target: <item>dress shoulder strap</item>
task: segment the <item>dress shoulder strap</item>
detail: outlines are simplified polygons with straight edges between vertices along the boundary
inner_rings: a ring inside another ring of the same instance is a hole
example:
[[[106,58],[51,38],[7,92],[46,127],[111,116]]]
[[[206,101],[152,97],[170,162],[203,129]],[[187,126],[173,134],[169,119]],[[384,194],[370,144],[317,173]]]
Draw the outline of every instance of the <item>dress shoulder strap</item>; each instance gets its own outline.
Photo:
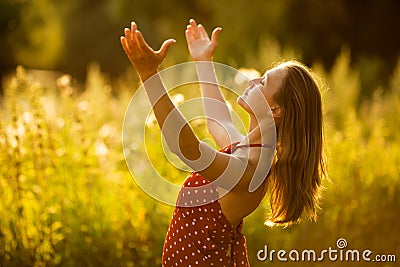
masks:
[[[268,148],[275,149],[275,146],[270,145],[266,144],[240,144],[240,142],[236,142],[232,144],[231,152],[232,152],[238,148],[247,147],[263,147]]]

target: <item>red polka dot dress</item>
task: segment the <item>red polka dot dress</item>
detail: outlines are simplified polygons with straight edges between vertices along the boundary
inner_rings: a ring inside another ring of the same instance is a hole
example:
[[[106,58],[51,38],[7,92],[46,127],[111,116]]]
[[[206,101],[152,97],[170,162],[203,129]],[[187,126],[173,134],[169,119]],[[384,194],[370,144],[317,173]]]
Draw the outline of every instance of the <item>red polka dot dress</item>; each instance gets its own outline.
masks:
[[[222,212],[220,204],[218,201],[219,195],[215,184],[211,183],[194,171],[186,180],[180,192],[164,244],[162,259],[162,264],[164,267],[177,266],[220,266],[234,266],[238,267],[249,266],[247,256],[246,241],[244,236],[241,231],[243,222],[235,229]],[[231,153],[233,146],[228,146],[220,151],[227,153]]]

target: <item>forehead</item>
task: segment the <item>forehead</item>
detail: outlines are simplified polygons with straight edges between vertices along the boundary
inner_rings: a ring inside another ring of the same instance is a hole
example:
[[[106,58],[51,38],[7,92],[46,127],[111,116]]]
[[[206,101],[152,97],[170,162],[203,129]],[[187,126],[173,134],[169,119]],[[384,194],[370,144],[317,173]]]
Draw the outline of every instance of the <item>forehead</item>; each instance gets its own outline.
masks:
[[[284,66],[279,66],[274,68],[273,68],[266,71],[264,75],[268,80],[268,82],[277,84],[278,85],[281,83],[287,72],[286,68],[282,67]]]

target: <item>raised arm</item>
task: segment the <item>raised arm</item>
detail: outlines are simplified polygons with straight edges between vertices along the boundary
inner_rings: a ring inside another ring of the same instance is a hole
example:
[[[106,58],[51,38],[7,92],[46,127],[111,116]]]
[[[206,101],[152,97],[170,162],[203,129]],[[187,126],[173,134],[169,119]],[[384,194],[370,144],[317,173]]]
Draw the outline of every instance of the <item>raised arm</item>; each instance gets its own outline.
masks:
[[[246,151],[243,155],[231,155],[218,152],[205,143],[198,140],[188,123],[173,103],[168,95],[157,69],[165,57],[169,46],[175,41],[173,40],[166,40],[159,51],[154,51],[145,41],[142,35],[137,29],[137,25],[133,22],[130,29],[125,28],[125,36],[121,38],[121,43],[129,59],[139,75],[143,83],[157,120],[169,148],[174,153],[183,161],[194,170],[198,172],[204,177],[211,181],[218,179],[218,184],[228,189],[232,188],[239,182],[248,184],[249,181],[241,179],[249,164],[250,158]]]
[[[192,57],[196,62],[196,67],[203,98],[203,104],[207,121],[207,129],[221,148],[227,145],[245,139],[243,137],[233,124],[230,112],[220,88],[217,80],[212,61],[214,51],[217,45],[218,38],[221,28],[215,28],[211,36],[211,41],[202,24],[197,25],[196,21],[191,19],[185,33],[189,51]]]

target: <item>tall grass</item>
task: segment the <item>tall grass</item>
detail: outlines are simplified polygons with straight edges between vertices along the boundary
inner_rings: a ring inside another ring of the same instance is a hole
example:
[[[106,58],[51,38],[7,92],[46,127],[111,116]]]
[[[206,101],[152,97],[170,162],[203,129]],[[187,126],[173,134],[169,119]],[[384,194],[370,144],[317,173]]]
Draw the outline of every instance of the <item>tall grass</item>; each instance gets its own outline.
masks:
[[[131,178],[122,154],[121,135],[124,113],[137,82],[127,78],[117,85],[111,87],[95,64],[89,68],[85,90],[77,90],[70,75],[61,76],[55,82],[56,86],[46,88],[32,80],[22,67],[17,68],[16,73],[6,85],[1,102],[0,135],[0,266],[159,266],[161,262],[161,249],[173,208],[160,203],[143,193]],[[351,248],[370,249],[375,253],[396,254],[400,262],[399,211],[400,135],[398,129],[400,122],[400,61],[389,88],[378,88],[372,99],[360,101],[360,78],[356,69],[350,67],[350,53],[342,52],[330,73],[317,64],[313,67],[325,83],[324,101],[326,138],[329,157],[329,174],[331,181],[325,181],[326,188],[318,223],[305,222],[288,229],[268,228],[262,225],[268,205],[267,201],[245,220],[245,230],[248,242],[249,256],[252,266],[283,266],[289,263],[257,261],[256,253],[266,245],[272,249],[296,249],[305,248],[319,250],[335,247],[336,240],[341,237],[346,238]],[[160,136],[156,126],[148,125],[151,137]],[[149,146],[154,155],[162,154],[160,146]],[[157,165],[165,173],[171,173],[171,165]],[[342,262],[325,262],[324,266],[343,266]],[[308,262],[306,266],[321,266],[322,262]],[[363,263],[345,263],[357,266]]]

